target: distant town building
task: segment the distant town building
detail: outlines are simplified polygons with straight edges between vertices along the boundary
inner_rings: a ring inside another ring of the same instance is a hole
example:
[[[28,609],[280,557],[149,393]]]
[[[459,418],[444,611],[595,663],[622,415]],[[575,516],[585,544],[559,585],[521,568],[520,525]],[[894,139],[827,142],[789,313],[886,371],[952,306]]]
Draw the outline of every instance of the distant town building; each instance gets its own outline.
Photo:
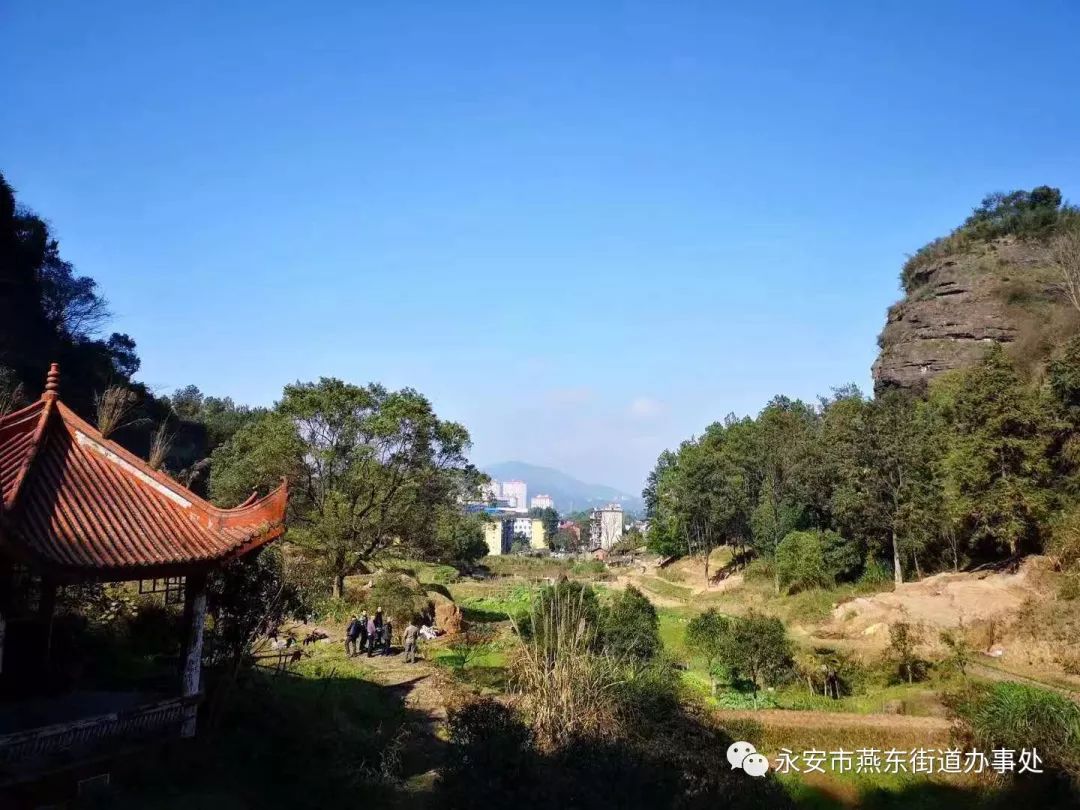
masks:
[[[527,487],[525,481],[515,480],[512,481],[505,481],[500,483],[501,493],[501,497],[510,502],[510,508],[523,512],[528,512]]]
[[[581,528],[576,522],[569,520],[559,522],[558,529],[561,532],[566,532],[572,534],[575,538],[576,543],[580,545],[581,539]]]
[[[554,502],[550,495],[544,494],[539,494],[531,498],[530,505],[531,509],[537,509],[554,508]]]
[[[502,555],[510,552],[515,539],[524,538],[531,549],[539,550],[548,548],[548,541],[542,519],[523,517],[515,514],[492,515],[490,520],[485,523],[484,531],[489,555]]]
[[[613,503],[592,511],[590,518],[590,548],[607,550],[620,541],[623,535],[624,519],[622,505]]]

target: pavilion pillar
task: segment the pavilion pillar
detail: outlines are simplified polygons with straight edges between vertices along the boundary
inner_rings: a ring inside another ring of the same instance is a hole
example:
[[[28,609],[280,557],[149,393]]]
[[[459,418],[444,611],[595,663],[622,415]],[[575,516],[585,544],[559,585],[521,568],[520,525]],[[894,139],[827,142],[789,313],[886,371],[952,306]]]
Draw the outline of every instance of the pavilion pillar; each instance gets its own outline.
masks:
[[[4,673],[4,651],[8,618],[11,614],[12,598],[12,565],[3,559],[0,563],[0,674]]]
[[[183,666],[181,678],[181,696],[186,698],[198,695],[201,689],[201,669],[204,627],[206,617],[207,599],[206,584],[207,578],[206,571],[187,574],[185,585],[185,598],[184,613],[187,635],[182,662]],[[198,705],[194,704],[185,707],[181,731],[182,737],[191,737],[195,736]]]
[[[42,663],[47,667],[51,658],[51,650],[53,631],[53,622],[58,590],[57,584],[49,579],[43,577],[40,587],[40,597],[38,607],[38,618],[44,629],[44,647],[42,651]]]

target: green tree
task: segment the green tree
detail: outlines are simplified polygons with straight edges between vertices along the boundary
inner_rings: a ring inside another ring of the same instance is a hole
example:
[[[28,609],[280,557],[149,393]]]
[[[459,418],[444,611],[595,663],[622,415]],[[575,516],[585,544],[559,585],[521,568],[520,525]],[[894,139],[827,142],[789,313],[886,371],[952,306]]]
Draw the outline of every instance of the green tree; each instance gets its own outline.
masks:
[[[720,647],[719,663],[735,677],[746,676],[756,693],[761,686],[779,684],[793,669],[793,648],[783,624],[779,619],[752,612],[745,617],[733,619]]]
[[[943,463],[946,496],[954,519],[976,549],[990,556],[1034,551],[1041,547],[1043,526],[1054,504],[1049,457],[1051,442],[1051,420],[1038,391],[1024,385],[1002,348],[994,343],[981,363],[936,389],[933,402],[948,430],[948,448]]]
[[[340,597],[345,576],[361,571],[374,556],[394,545],[404,550],[428,540],[434,532],[439,506],[451,504],[460,492],[460,479],[467,471],[468,432],[458,424],[439,420],[426,399],[410,388],[393,393],[376,384],[362,387],[325,377],[317,383],[287,385],[282,399],[271,413],[246,426],[214,453],[211,486],[215,496],[224,499],[265,486],[278,477],[287,476],[291,484],[289,540],[321,563],[330,579],[334,596]]]
[[[712,693],[715,695],[717,687],[716,672],[726,649],[726,641],[730,628],[730,620],[723,616],[713,607],[696,616],[688,623],[685,640],[686,645],[690,652],[704,660],[709,674]]]
[[[780,584],[792,593],[816,587],[828,587],[834,584],[834,578],[827,569],[821,533],[813,530],[789,533],[779,545],[777,549],[775,563]]]
[[[759,440],[761,485],[759,498],[752,520],[755,549],[764,556],[772,560],[781,541],[788,533],[802,526],[810,501],[807,483],[815,463],[814,454],[819,423],[817,415],[807,403],[778,396],[773,399],[759,415],[757,425]]]
[[[601,633],[604,649],[622,658],[651,659],[661,648],[659,632],[659,620],[655,607],[641,592],[631,585],[617,594],[603,614]]]

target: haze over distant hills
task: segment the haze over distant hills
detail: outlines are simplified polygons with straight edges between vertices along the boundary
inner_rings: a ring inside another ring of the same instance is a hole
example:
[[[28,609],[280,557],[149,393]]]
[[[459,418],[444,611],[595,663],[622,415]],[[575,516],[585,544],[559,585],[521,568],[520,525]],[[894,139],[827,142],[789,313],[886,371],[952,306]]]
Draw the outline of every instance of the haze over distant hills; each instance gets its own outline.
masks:
[[[622,503],[624,510],[637,513],[643,510],[643,503],[640,495],[627,493],[610,486],[586,483],[556,469],[515,461],[508,461],[482,466],[481,469],[498,481],[521,480],[526,483],[529,499],[538,494],[549,494],[553,499],[557,510],[562,513],[587,509],[612,502]]]

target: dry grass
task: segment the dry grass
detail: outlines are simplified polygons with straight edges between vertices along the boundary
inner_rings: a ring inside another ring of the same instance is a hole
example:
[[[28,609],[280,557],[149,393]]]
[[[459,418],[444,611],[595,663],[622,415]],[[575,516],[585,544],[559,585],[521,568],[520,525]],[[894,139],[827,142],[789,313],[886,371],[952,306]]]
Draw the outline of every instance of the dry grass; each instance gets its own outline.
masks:
[[[1,384],[4,381],[0,377],[0,417],[22,408],[25,404],[24,390],[21,383],[15,384],[9,388]]]
[[[160,470],[164,465],[166,459],[172,447],[175,434],[168,431],[166,422],[162,422],[152,436],[149,452],[148,462],[151,467],[156,470]]]
[[[596,631],[589,619],[585,589],[565,587],[554,587],[535,601],[526,628],[513,621],[520,644],[511,661],[511,688],[522,697],[522,707],[530,718],[539,744],[547,750],[553,750],[572,738],[582,736],[606,736],[617,726],[616,690],[623,681],[619,663],[609,655],[593,652]]]
[[[135,393],[121,386],[114,386],[107,387],[100,395],[95,397],[97,427],[103,437],[107,438],[118,429],[132,423],[128,418],[135,407],[136,399]]]
[[[1073,227],[1060,234],[1052,240],[1048,249],[1048,263],[1058,271],[1070,301],[1077,311],[1080,312],[1080,228]]]

